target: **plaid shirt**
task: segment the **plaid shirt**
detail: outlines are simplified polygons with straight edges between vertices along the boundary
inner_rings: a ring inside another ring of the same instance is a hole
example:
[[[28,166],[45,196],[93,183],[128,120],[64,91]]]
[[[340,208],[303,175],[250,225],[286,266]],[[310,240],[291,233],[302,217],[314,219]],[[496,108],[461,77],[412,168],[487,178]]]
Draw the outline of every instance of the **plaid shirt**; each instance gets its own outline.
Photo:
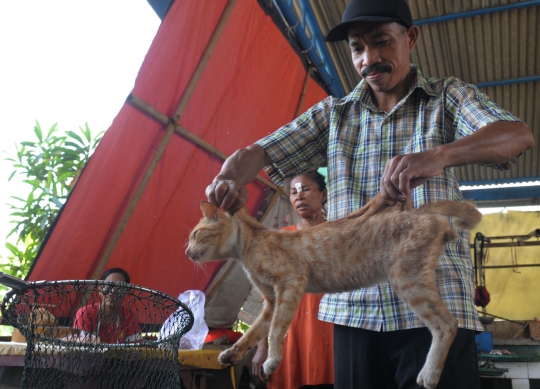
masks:
[[[516,117],[499,107],[475,87],[454,78],[423,78],[420,71],[412,64],[411,71],[416,74],[415,80],[406,96],[388,113],[378,110],[372,101],[368,85],[363,81],[346,97],[339,99],[328,97],[276,132],[258,141],[274,164],[264,168],[275,184],[281,184],[310,169],[328,166],[328,220],[334,220],[343,217],[364,205],[379,192],[381,177],[387,161],[397,155],[419,152],[463,138],[490,123],[498,121],[520,121]],[[319,319],[343,325],[379,331],[388,331],[422,327],[422,323],[407,305],[399,300],[387,282],[376,286],[351,292],[325,295],[320,304]],[[437,287],[441,298],[459,322],[459,327],[483,331],[474,303],[473,269],[469,245],[469,234],[460,230],[458,240],[447,245],[436,270]],[[412,196],[415,207],[445,199],[459,201],[464,200],[452,168],[445,168],[441,175],[433,178],[414,190]],[[514,158],[506,163],[491,167],[506,171],[518,161]]]

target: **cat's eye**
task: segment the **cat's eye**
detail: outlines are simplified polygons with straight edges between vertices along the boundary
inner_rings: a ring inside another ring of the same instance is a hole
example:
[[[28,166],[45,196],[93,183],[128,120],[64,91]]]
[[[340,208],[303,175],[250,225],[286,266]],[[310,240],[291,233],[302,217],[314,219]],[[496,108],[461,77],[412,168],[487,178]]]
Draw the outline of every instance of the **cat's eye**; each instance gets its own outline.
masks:
[[[197,234],[198,234],[199,230],[195,230],[197,231],[194,231],[193,236],[193,238],[196,238]]]

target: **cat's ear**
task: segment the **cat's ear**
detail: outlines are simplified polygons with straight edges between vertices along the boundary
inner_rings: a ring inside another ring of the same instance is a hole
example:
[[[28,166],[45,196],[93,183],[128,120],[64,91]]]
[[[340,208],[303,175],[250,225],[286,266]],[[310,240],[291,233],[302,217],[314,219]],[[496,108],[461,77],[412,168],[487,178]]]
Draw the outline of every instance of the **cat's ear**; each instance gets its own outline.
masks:
[[[202,212],[205,218],[210,219],[216,219],[218,210],[215,206],[208,202],[203,200],[202,202],[201,200],[200,207]]]

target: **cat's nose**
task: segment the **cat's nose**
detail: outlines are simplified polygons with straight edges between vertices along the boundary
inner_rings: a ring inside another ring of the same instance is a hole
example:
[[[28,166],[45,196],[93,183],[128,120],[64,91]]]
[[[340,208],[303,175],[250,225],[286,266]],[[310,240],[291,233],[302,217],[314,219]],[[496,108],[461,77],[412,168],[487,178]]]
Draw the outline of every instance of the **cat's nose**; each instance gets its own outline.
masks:
[[[198,258],[199,257],[188,248],[185,253],[187,257],[193,261],[197,261]]]

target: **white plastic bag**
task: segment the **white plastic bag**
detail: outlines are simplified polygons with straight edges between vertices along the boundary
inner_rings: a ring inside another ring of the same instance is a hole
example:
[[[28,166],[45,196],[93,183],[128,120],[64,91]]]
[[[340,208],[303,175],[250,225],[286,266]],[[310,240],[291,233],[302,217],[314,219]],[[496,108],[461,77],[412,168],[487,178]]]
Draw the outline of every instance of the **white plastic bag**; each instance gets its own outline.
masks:
[[[198,290],[189,290],[182,293],[178,298],[183,303],[192,311],[194,318],[194,324],[190,331],[185,334],[181,339],[179,348],[185,350],[200,350],[202,347],[208,333],[208,327],[205,322],[204,317],[205,296],[203,292]],[[179,325],[173,314],[165,321],[158,335],[158,340],[162,339],[168,334],[174,332],[175,327]]]

